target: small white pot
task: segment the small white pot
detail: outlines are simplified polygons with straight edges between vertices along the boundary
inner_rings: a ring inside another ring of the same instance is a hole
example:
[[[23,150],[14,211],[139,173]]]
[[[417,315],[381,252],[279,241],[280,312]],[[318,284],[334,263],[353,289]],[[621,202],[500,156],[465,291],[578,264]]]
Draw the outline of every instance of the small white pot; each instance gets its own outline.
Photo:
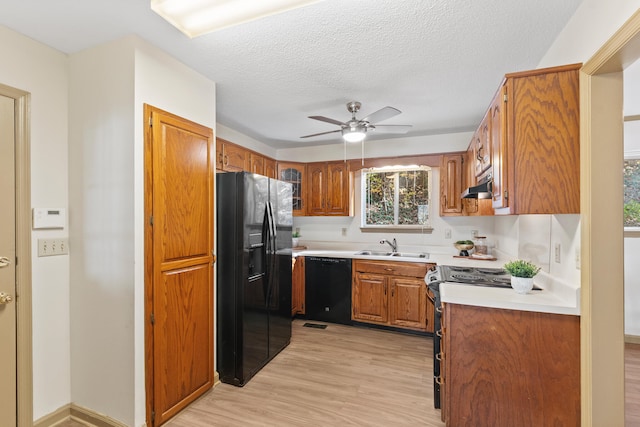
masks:
[[[292,247],[298,247],[299,245],[299,238],[292,238]]]
[[[530,292],[533,288],[533,278],[527,278],[511,276],[511,285],[515,292],[519,294],[526,294]]]

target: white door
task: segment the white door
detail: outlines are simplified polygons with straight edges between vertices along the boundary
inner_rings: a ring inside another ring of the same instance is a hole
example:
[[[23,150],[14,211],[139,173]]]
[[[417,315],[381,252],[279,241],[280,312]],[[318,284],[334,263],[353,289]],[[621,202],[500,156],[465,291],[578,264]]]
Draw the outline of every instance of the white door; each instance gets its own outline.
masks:
[[[16,254],[15,231],[15,175],[14,100],[0,95],[0,269],[0,415],[2,426],[16,426],[16,396],[16,329],[15,290],[16,286],[15,265]]]

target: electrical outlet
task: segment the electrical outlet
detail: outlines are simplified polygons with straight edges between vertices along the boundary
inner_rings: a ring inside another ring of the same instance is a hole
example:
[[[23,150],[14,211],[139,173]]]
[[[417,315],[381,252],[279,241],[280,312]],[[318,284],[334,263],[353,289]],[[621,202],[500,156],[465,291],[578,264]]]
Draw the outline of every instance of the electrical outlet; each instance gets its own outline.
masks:
[[[560,263],[561,261],[561,247],[560,243],[556,243],[554,253],[555,251],[555,261],[556,263]]]
[[[445,229],[445,239],[451,239],[452,235],[451,233],[451,229]]]
[[[473,238],[476,238],[478,235],[478,230],[471,230],[471,234]]]
[[[68,254],[68,238],[58,238],[54,239],[38,239],[38,256],[41,257],[49,256],[62,255]]]
[[[347,228],[342,228],[341,230],[341,234],[343,237],[347,235]]]

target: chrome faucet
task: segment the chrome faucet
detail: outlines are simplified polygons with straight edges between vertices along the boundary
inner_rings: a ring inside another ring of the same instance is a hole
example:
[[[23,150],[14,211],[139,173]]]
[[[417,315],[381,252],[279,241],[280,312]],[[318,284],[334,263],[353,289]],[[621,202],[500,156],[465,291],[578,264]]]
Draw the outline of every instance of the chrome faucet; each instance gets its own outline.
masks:
[[[380,243],[380,244],[384,244],[386,243],[390,245],[392,249],[392,252],[395,253],[397,252],[397,243],[395,237],[392,242],[386,239],[381,240]]]

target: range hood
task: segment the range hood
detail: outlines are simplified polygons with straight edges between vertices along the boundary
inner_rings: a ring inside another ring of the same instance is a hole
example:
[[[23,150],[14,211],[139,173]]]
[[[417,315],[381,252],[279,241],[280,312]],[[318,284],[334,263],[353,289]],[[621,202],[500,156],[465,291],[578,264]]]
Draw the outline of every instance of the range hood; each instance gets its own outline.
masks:
[[[492,181],[488,180],[478,185],[468,188],[462,193],[461,198],[467,198],[488,199],[492,197]]]

